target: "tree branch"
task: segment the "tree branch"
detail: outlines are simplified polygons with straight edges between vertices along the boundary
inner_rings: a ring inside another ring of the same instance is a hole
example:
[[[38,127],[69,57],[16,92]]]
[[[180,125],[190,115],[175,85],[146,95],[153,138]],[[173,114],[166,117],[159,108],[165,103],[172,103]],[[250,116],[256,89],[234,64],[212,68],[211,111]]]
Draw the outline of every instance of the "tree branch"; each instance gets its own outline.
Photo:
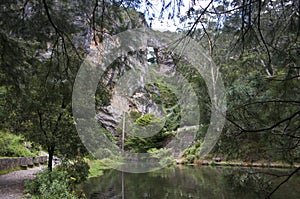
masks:
[[[81,57],[73,43],[70,37],[57,27],[53,21],[51,16],[50,13],[49,8],[47,4],[46,0],[43,0],[43,3],[46,14],[49,21],[51,25],[54,29],[56,33],[57,34],[59,35],[57,36],[62,38],[64,46],[65,44],[64,35],[65,35],[68,41],[69,41],[77,56],[81,59]],[[60,38],[57,38],[57,39],[58,40]],[[66,53],[67,55],[67,52]]]
[[[259,0],[258,17],[257,27],[259,34],[259,35],[264,46],[267,52],[268,58],[267,70],[269,74],[269,75],[273,75],[273,71],[271,67],[271,56],[270,51],[268,47],[266,42],[262,33],[261,26],[261,15],[260,17],[261,13],[262,5],[262,0]]]
[[[289,175],[288,176],[286,179],[279,184],[270,192],[266,198],[269,199],[270,199],[271,196],[285,183],[295,174],[299,171],[300,171],[300,167],[297,168]]]
[[[269,127],[260,129],[245,129],[232,120],[230,118],[226,117],[227,120],[236,126],[241,130],[241,133],[246,132],[261,132],[271,130],[283,123],[290,120],[298,115],[300,115],[300,110],[298,111],[290,116],[291,117],[288,117],[276,123]]]
[[[204,32],[208,39],[209,46],[210,52],[210,56],[213,57],[213,46],[212,41],[209,35],[202,22],[200,22]]]
[[[102,42],[104,38],[104,20],[105,6],[105,0],[102,0],[102,8],[101,23],[101,36],[100,41]]]
[[[99,45],[98,44],[96,37],[96,19],[95,21],[96,12],[98,5],[98,0],[96,0],[95,7],[94,5],[93,12],[92,21],[93,31],[94,33],[93,38],[95,45]]]
[[[46,2],[46,0],[43,0],[43,3],[47,17],[51,25],[55,30],[58,35],[62,37],[61,31],[59,29],[55,24],[53,21],[51,16],[50,13],[48,6]]]
[[[202,17],[208,9],[213,2],[213,0],[210,1],[210,2],[204,9],[196,20],[191,28],[187,33],[186,36],[192,35],[194,30],[195,29],[197,24],[200,22]]]
[[[42,119],[43,121],[42,117],[42,113],[38,111],[39,120],[39,124],[40,128],[44,135],[47,141],[48,139],[49,141],[49,138],[46,131],[45,131],[43,127],[43,124]]]

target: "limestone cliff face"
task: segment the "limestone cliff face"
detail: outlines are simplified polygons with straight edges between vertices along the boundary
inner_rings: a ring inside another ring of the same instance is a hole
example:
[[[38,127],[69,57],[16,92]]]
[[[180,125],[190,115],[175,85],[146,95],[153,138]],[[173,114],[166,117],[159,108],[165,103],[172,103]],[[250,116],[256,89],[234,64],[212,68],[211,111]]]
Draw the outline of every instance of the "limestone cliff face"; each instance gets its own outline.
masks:
[[[92,65],[98,66],[101,74],[99,78],[102,90],[106,90],[106,94],[101,93],[108,96],[109,100],[105,103],[97,105],[97,110],[96,118],[103,127],[110,132],[112,136],[116,138],[121,136],[121,132],[123,127],[123,120],[126,124],[126,134],[136,136],[132,134],[131,129],[136,118],[130,116],[133,114],[142,115],[150,113],[165,121],[165,118],[174,116],[173,109],[178,108],[179,104],[171,105],[175,107],[169,107],[168,113],[163,110],[162,105],[159,101],[162,94],[160,88],[153,82],[149,81],[149,76],[155,74],[159,76],[165,76],[169,78],[175,77],[176,69],[175,56],[172,52],[167,52],[159,46],[155,46],[150,42],[146,49],[138,49],[120,57],[113,57],[114,61],[108,66],[102,63],[103,61],[98,57],[102,57],[107,47],[112,48],[116,47],[120,44],[111,36],[114,31],[105,30],[101,36],[104,42],[99,39],[92,41],[90,47],[92,55],[90,59]],[[188,141],[182,141],[182,137],[187,137],[185,133],[179,133],[166,147],[179,149],[171,151],[175,156],[179,156],[180,151],[188,146],[194,138],[191,132]],[[139,129],[139,137],[153,135],[146,129]],[[156,125],[146,127],[158,133],[164,126]],[[139,19],[135,25],[140,27],[145,26],[144,19]],[[109,40],[109,45],[104,41]],[[160,129],[156,131],[156,127]]]
[[[105,74],[102,79],[102,83],[112,92],[112,96],[109,105],[98,107],[98,113],[96,117],[103,127],[110,131],[114,135],[118,127],[123,128],[120,124],[122,121],[123,113],[130,114],[130,112],[137,112],[142,115],[150,113],[162,119],[164,116],[161,105],[155,103],[155,97],[159,97],[161,95],[160,91],[156,86],[152,85],[151,92],[147,88],[147,83],[143,75],[147,76],[147,72],[151,66],[149,66],[145,63],[141,65],[146,58],[148,52],[137,52],[134,56],[113,66],[109,66],[104,73]],[[173,62],[161,55],[160,57],[155,57],[159,60],[159,64],[156,63],[156,67],[155,72],[161,74],[173,76],[172,75],[175,71],[175,66]],[[131,73],[131,70],[138,71],[135,75],[128,75],[130,79],[122,80],[123,76],[126,76],[126,73]],[[117,85],[121,87],[121,92],[120,89],[116,89]]]
[[[188,116],[182,116],[182,103],[190,104],[188,99],[182,99],[178,100],[175,93],[162,83],[156,84],[155,81],[160,79],[162,76],[168,79],[176,79],[176,60],[179,58],[171,52],[168,52],[159,46],[148,46],[144,49],[139,49],[116,58],[108,65],[103,64],[103,60],[99,59],[99,56],[103,58],[103,54],[106,50],[105,41],[96,45],[91,45],[92,54],[90,62],[98,68],[100,76],[99,81],[102,89],[107,91],[102,93],[102,97],[108,95],[106,103],[96,105],[96,118],[103,127],[110,132],[112,136],[118,140],[116,144],[120,147],[121,143],[122,130],[125,127],[126,136],[130,136],[142,138],[152,137],[159,132],[172,132],[172,137],[162,136],[158,142],[163,143],[164,147],[170,150],[174,157],[179,157],[182,151],[193,144],[198,126],[194,128],[178,128],[180,125],[185,126],[189,126]],[[157,124],[144,127],[138,126],[134,123],[137,118],[131,116],[134,115],[141,116],[149,113],[162,120],[162,126],[160,120]],[[118,41],[115,41],[111,35],[107,34],[104,38],[110,41],[109,46],[112,49],[120,45]],[[161,95],[168,99],[164,102],[170,103],[166,106],[162,107]],[[183,88],[181,92],[187,92]],[[177,86],[170,84],[171,87]],[[170,122],[167,125],[166,121]]]

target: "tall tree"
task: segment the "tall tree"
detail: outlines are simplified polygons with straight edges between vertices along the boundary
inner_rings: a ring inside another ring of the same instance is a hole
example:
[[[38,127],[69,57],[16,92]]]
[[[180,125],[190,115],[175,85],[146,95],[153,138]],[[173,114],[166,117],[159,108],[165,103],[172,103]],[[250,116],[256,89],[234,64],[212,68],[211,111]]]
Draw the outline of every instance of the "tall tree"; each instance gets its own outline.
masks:
[[[54,153],[66,159],[74,159],[85,154],[86,152],[77,134],[73,121],[71,105],[72,87],[78,70],[85,56],[89,53],[91,45],[97,45],[102,41],[104,34],[114,34],[136,26],[141,23],[139,14],[131,8],[125,9],[119,2],[95,1],[54,1],[42,0],[32,1],[25,0],[9,2],[5,1],[0,3],[0,23],[1,27],[0,38],[0,60],[1,68],[0,72],[1,90],[1,116],[2,122],[1,127],[16,133],[22,133],[29,139],[42,145],[49,153],[48,167],[52,170],[52,161]]]
[[[6,127],[13,132],[24,134],[27,138],[39,144],[48,151],[49,156],[48,163],[48,168],[52,171],[52,160],[55,153],[66,159],[74,159],[87,153],[82,145],[75,129],[71,111],[71,103],[72,85],[77,71],[80,66],[84,43],[75,43],[76,39],[75,22],[71,23],[65,27],[58,17],[63,15],[65,21],[72,20],[75,14],[70,12],[63,12],[62,6],[73,8],[71,3],[49,4],[45,1],[18,1],[14,4],[5,2],[1,3],[2,26],[1,39],[1,68],[3,87],[5,89],[6,111]]]

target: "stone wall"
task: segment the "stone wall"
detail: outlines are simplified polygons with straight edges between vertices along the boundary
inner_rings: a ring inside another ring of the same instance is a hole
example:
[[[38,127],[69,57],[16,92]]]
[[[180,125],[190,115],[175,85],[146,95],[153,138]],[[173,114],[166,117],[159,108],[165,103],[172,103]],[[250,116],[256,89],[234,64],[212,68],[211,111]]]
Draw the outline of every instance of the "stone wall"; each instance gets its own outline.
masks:
[[[0,170],[12,169],[18,167],[28,167],[36,165],[43,164],[47,163],[48,157],[46,156],[39,156],[37,157],[25,157],[7,158],[0,158]]]

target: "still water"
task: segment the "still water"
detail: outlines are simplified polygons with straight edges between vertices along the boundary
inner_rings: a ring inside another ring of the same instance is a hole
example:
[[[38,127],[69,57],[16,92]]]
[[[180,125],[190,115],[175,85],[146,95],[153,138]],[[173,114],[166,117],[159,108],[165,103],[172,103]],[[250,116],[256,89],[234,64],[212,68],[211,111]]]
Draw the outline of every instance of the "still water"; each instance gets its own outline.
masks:
[[[175,166],[177,167],[166,168],[153,172],[138,174],[128,173],[124,173],[114,170],[106,170],[103,176],[90,179],[82,186],[88,198],[93,199],[141,199],[145,198],[160,199],[188,199],[192,198],[211,199],[248,199],[265,198],[270,191],[286,178],[286,176],[293,170],[283,169],[268,169],[223,167],[195,166]],[[298,173],[288,180],[271,198],[278,199],[300,199],[300,174]]]

